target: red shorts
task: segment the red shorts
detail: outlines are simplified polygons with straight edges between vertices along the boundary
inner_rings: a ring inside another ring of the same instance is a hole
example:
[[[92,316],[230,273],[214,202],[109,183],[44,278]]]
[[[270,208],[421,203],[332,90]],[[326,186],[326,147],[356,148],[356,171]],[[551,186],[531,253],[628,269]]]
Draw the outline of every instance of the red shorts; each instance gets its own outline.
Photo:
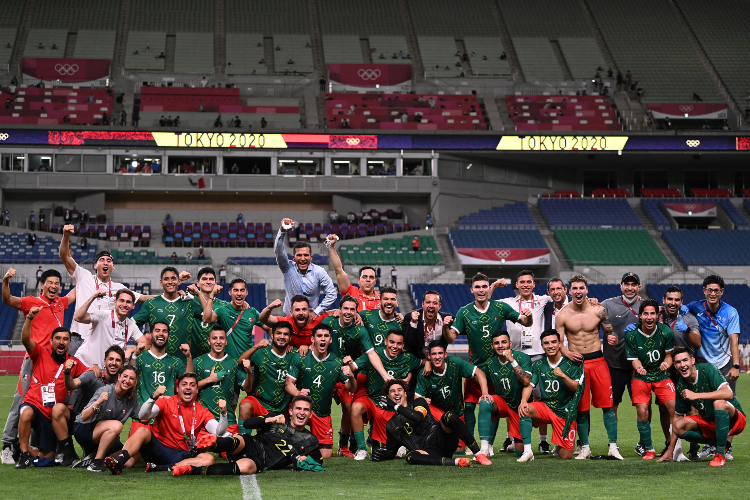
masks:
[[[228,425],[227,432],[233,436],[236,434],[239,434],[239,429],[238,424],[231,424],[233,425]]]
[[[441,409],[435,406],[430,404],[429,407],[431,413],[434,419],[439,422],[445,412]],[[465,443],[459,439],[459,447],[464,447]],[[461,421],[465,423],[465,418],[463,414],[459,417]]]
[[[376,406],[372,400],[368,397],[362,397],[355,400],[355,403],[360,403],[364,405],[366,409],[369,421],[371,422],[372,430],[372,438],[382,443],[386,443],[386,425],[391,418],[395,415],[395,413],[387,411]]]
[[[252,396],[247,396],[239,403],[241,404],[247,401],[251,403],[253,407],[253,416],[260,416],[268,414],[269,412],[261,403],[256,397]]]
[[[367,375],[358,372],[357,377],[357,390],[354,394],[346,390],[344,383],[339,381],[336,385],[336,392],[340,403],[352,403],[357,399],[366,395],[367,385]]]
[[[472,378],[466,378],[464,388],[464,403],[473,403],[478,404],[481,397],[481,389],[478,383]],[[488,390],[489,394],[494,395],[495,393],[494,384],[488,384]]]
[[[695,421],[698,425],[701,433],[707,438],[716,438],[715,426],[715,422],[708,422],[698,415],[689,415],[685,417]],[[731,426],[729,436],[739,435],[744,429],[746,425],[746,416],[738,410],[736,410],[734,422],[730,422]]]
[[[507,418],[509,423],[509,435],[514,438],[521,440],[520,429],[520,418],[517,412],[509,408],[507,404],[502,397],[495,395],[491,395],[495,403],[495,409],[492,413],[492,420],[496,421],[502,418]]]
[[[579,412],[588,411],[592,405],[597,408],[609,408],[613,406],[613,400],[612,385],[609,368],[603,356],[602,357],[584,361],[584,377],[585,388],[578,407]]]
[[[318,440],[321,448],[332,448],[333,440],[332,419],[330,415],[326,417],[319,417],[313,412],[309,423],[312,433]]]
[[[676,391],[673,382],[668,378],[662,381],[649,383],[638,379],[633,378],[631,383],[632,397],[632,404],[635,405],[640,403],[645,404],[650,404],[652,391],[656,396],[658,404],[661,405],[669,401],[675,400],[676,396]]]
[[[533,402],[528,404],[534,407],[538,416],[538,424],[552,424],[553,430],[552,442],[557,445],[569,450],[575,450],[576,423],[574,421],[566,437],[561,436],[565,426],[565,420],[557,415],[543,402]]]
[[[130,431],[128,437],[131,437],[137,429],[141,427],[145,427],[149,429],[150,431],[151,426],[148,424],[144,424],[139,421],[133,420],[131,420],[131,424]]]

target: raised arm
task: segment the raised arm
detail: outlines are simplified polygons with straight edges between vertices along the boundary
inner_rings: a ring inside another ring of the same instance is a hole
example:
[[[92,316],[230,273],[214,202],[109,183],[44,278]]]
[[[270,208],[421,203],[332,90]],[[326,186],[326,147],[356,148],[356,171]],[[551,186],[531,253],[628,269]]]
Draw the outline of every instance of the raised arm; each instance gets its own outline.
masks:
[[[200,300],[203,311],[203,316],[202,318],[203,322],[211,324],[217,322],[217,315],[213,308],[216,293],[214,288],[208,296],[207,300]]]
[[[288,218],[284,218],[281,223],[279,230],[276,237],[274,249],[277,263],[283,274],[290,268],[290,263],[286,251],[286,231],[288,230],[283,227],[286,225],[293,225],[293,220]]]
[[[337,235],[328,235],[329,248],[328,246],[329,254],[329,260],[334,270],[336,277],[339,289],[342,293],[349,289],[351,285],[350,279],[343,269],[343,265],[334,244],[338,241]]]
[[[278,318],[272,315],[271,316],[271,311],[276,308],[283,306],[283,302],[279,299],[276,299],[259,313],[259,321],[266,325],[271,326],[275,326],[278,322]]]
[[[72,369],[78,362],[74,359],[68,359],[65,364],[63,369],[64,375],[64,380],[66,388],[70,391],[75,390],[81,387],[81,382],[79,378],[71,378],[70,374]]]
[[[9,268],[3,278],[2,295],[2,302],[18,310],[20,310],[22,306],[22,299],[19,297],[12,296],[10,292],[10,281],[15,274],[16,274],[16,270],[13,268]]]
[[[523,308],[519,316],[518,322],[524,326],[529,327],[533,325],[533,314],[531,310],[527,308]]]
[[[245,370],[247,375],[243,384],[242,389],[245,393],[249,394],[252,390],[253,384],[253,373],[250,360],[245,358],[242,365]]]
[[[558,365],[554,370],[554,374],[558,377],[562,379],[566,386],[570,391],[576,391],[579,385],[579,381],[571,379]]]
[[[59,250],[59,256],[70,275],[73,275],[77,267],[77,263],[73,258],[70,251],[69,242],[70,236],[73,235],[75,230],[73,225],[68,224],[63,227],[63,233]]]
[[[510,361],[513,368],[513,372],[519,382],[525,387],[529,385],[531,380],[531,374],[524,370],[517,362],[512,355],[512,350],[508,349],[504,353],[506,360]]]
[[[31,323],[33,319],[38,313],[41,309],[41,307],[32,307],[26,316],[22,331],[22,342],[26,349],[27,353],[31,354],[34,350],[36,346],[36,342],[31,339],[30,330],[31,332]]]
[[[88,312],[89,307],[90,307],[94,300],[105,295],[106,295],[106,290],[100,289],[96,291],[92,295],[75,313],[73,319],[78,322],[84,324],[91,324],[91,316]]]
[[[449,344],[453,343],[456,339],[458,334],[458,330],[452,326],[454,319],[452,316],[449,315],[444,318],[443,327],[443,336],[447,343]]]

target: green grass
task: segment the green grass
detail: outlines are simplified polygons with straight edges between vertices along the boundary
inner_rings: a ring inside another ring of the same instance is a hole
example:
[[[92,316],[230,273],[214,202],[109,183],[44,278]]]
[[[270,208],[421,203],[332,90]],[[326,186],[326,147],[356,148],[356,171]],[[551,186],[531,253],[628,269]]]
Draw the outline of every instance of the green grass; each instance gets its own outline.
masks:
[[[633,447],[638,438],[635,422],[635,412],[629,404],[620,407],[619,443],[626,461],[561,461],[552,457],[539,457],[531,464],[516,464],[514,454],[503,453],[493,457],[493,466],[468,469],[408,466],[401,460],[384,463],[359,462],[337,457],[325,462],[326,474],[283,471],[272,471],[256,476],[262,496],[266,500],[303,498],[307,499],[364,498],[400,499],[406,497],[425,499],[431,498],[484,499],[533,497],[537,499],[590,499],[607,498],[650,500],[672,498],[686,494],[693,498],[742,498],[747,492],[750,474],[750,454],[745,433],[736,438],[733,452],[735,459],[722,469],[709,469],[707,460],[695,463],[667,464],[644,462],[634,454]],[[12,466],[0,466],[0,499],[27,499],[30,495],[38,499],[83,499],[88,498],[129,499],[138,498],[156,499],[242,498],[241,482],[235,477],[192,477],[172,478],[166,473],[143,474],[141,466],[120,476],[59,468],[16,471]],[[591,441],[593,454],[606,454],[606,439],[600,410],[592,410]],[[0,423],[4,424],[17,376],[0,376]],[[739,398],[750,393],[750,376],[743,375],[738,385]],[[656,429],[654,442],[659,443],[660,430]],[[535,448],[539,440],[535,432],[533,439]],[[333,418],[334,424],[340,420],[337,412]]]

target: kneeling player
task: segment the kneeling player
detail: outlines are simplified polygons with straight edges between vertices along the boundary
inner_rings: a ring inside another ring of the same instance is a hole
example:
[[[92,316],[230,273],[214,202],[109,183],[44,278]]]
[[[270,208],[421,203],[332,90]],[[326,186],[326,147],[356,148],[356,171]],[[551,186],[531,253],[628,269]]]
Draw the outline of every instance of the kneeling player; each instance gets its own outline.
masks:
[[[383,389],[384,399],[383,405],[386,410],[394,413],[386,426],[386,447],[373,448],[373,461],[377,461],[393,459],[401,445],[407,449],[405,457],[408,463],[416,465],[434,465],[471,467],[470,459],[466,458],[452,459],[460,438],[476,456],[479,452],[479,447],[463,421],[452,411],[443,412],[438,423],[429,411],[429,404],[424,398],[418,397],[413,402],[408,401],[408,384],[402,380],[390,380]],[[492,465],[485,456],[482,465]]]
[[[290,418],[277,412],[249,418],[243,422],[244,429],[257,429],[257,435],[243,434],[232,437],[218,437],[210,434],[201,437],[196,445],[198,452],[227,453],[230,463],[205,466],[179,465],[173,467],[173,476],[190,475],[231,475],[254,474],[273,469],[283,469],[293,464],[298,469],[320,472],[324,471],[320,464],[322,459],[317,438],[306,429],[312,414],[312,401],[310,397],[300,394],[292,398]]]
[[[523,455],[516,461],[521,462],[533,461],[534,457],[531,445],[531,435],[532,425],[538,425],[543,423],[552,424],[553,430],[552,442],[559,446],[559,456],[563,459],[571,459],[574,451],[577,407],[583,392],[584,382],[584,364],[575,363],[562,355],[560,348],[561,344],[558,332],[550,329],[543,332],[540,338],[546,357],[538,360],[532,365],[532,377],[529,385],[524,388],[519,407],[520,431],[524,446]],[[538,385],[541,393],[541,401],[529,403],[533,388]]]
[[[660,461],[671,461],[677,437],[692,442],[716,445],[716,455],[709,465],[713,467],[725,466],[725,447],[729,447],[728,437],[738,435],[745,429],[746,417],[738,401],[721,372],[713,364],[705,363],[697,364],[686,348],[680,345],[673,351],[674,365],[681,376],[676,385],[676,399],[675,408],[676,416],[669,448]],[[698,415],[689,415],[691,407],[698,411]]]

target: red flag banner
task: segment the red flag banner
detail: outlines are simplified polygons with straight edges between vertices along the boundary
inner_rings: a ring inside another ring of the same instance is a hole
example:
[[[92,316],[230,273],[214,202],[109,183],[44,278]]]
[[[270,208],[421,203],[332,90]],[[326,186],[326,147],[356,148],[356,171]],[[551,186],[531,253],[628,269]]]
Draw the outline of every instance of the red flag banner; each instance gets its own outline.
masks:
[[[389,86],[402,84],[411,80],[411,64],[328,64],[329,79],[342,84],[359,87],[375,87],[376,85]]]
[[[71,83],[91,81],[108,77],[110,73],[110,60],[102,59],[45,58],[44,58],[24,58],[23,63],[23,73],[37,79],[48,81],[55,80],[60,80],[67,83]]]

